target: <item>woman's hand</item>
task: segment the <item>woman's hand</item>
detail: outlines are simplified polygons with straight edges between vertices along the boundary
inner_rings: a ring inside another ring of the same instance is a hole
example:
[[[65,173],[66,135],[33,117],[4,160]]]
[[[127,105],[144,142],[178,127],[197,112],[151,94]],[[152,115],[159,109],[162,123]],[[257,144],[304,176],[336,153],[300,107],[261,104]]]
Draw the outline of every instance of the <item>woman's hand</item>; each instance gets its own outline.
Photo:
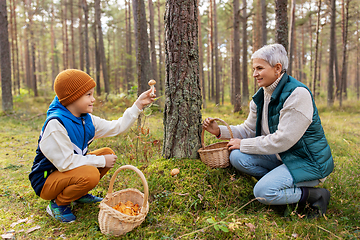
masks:
[[[109,155],[104,155],[106,163],[105,162],[105,167],[108,168],[112,168],[114,166],[117,159],[117,156],[112,154],[107,154]]]
[[[239,151],[241,143],[241,139],[233,138],[235,139],[230,139],[229,144],[228,142],[227,146],[229,150],[233,150],[238,149]]]
[[[216,136],[219,136],[220,134],[220,129],[217,123],[213,120],[214,119],[209,117],[207,118],[203,121],[203,128],[209,132],[210,133]]]
[[[147,105],[153,102],[154,101],[156,96],[150,97],[151,89],[149,89],[141,94],[135,102],[136,106],[141,110]],[[156,92],[156,89],[153,91]]]

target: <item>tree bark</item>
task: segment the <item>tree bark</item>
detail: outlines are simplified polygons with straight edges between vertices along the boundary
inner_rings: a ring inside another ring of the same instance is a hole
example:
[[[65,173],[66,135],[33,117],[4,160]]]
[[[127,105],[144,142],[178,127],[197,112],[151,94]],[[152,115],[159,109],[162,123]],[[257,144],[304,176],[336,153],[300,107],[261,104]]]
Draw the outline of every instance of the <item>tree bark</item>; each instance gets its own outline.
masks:
[[[314,68],[313,83],[313,87],[312,91],[314,99],[316,98],[317,77],[317,75],[318,60],[319,44],[319,40],[320,20],[321,4],[321,0],[318,0],[318,4],[317,21],[316,30],[315,35],[316,33],[315,50]]]
[[[235,99],[234,108],[234,112],[240,112],[241,110],[241,101],[239,102],[241,98],[241,91],[240,78],[241,80],[240,71],[240,45],[239,41],[240,37],[239,28],[240,23],[239,0],[233,0],[233,8],[234,8],[233,12],[234,16],[233,21],[233,34],[234,38],[233,49],[234,49],[233,58],[234,80],[233,78],[234,84],[234,91]]]
[[[343,5],[344,10],[343,17],[343,41],[342,60],[342,68],[341,75],[340,94],[339,102],[341,108],[342,104],[342,99],[344,93],[345,100],[347,97],[347,89],[346,91],[347,86],[346,81],[347,83],[347,48],[348,28],[349,12],[349,8],[350,0],[346,0],[346,4],[344,0],[343,0],[344,6]]]
[[[262,23],[261,27],[262,37],[262,46],[266,45],[267,43],[267,23],[266,4],[266,0],[261,0],[261,11]]]
[[[156,53],[155,44],[155,39],[154,20],[154,9],[152,0],[148,0],[149,16],[150,22],[149,20],[150,36],[150,49],[151,55],[150,53],[151,58],[151,62],[152,74],[153,75],[149,77],[155,79],[157,82],[155,86],[157,89],[159,85],[159,83],[158,78]]]
[[[248,77],[248,73],[247,68],[248,68],[247,61],[248,63],[247,54],[247,50],[248,46],[247,41],[247,18],[248,20],[247,11],[247,4],[246,0],[243,0],[243,7],[242,12],[243,10],[242,25],[242,99],[242,105],[247,105],[247,104],[249,97]]]
[[[334,102],[334,95],[333,91],[334,79],[333,69],[334,63],[334,50],[336,46],[335,36],[336,18],[336,11],[335,0],[330,0],[331,15],[330,18],[331,18],[330,23],[330,39],[329,60],[329,71],[328,75],[327,96],[327,104],[328,106],[332,106]]]
[[[87,2],[86,0],[82,0],[82,6],[84,13],[84,28],[85,41],[84,39],[85,45],[85,62],[86,70],[87,74],[91,75],[90,72],[90,63],[89,48],[89,44],[88,27],[88,7]]]
[[[199,0],[197,0],[198,8],[197,7],[198,21],[198,34],[199,44],[198,42],[199,48],[199,74],[201,87],[202,95],[203,107],[205,110],[206,106],[206,93],[203,67],[203,46],[202,41],[201,20],[201,16],[199,10],[200,6],[199,5]]]
[[[103,33],[101,23],[101,13],[100,0],[95,0],[95,6],[96,24],[97,28],[98,44],[100,59],[103,74],[104,84],[104,89],[105,93],[110,94],[109,81],[107,66],[105,52],[103,36]]]
[[[82,10],[83,0],[79,0],[78,16],[79,18],[79,46],[79,69],[84,71],[84,39],[83,22],[83,17]]]
[[[254,6],[255,12],[253,16],[253,53],[261,47],[262,38],[262,34],[260,30],[261,28],[262,30],[261,22],[262,18],[261,13],[261,0],[257,0],[253,2]]]
[[[162,34],[161,30],[163,27],[163,25],[161,21],[160,7],[160,0],[157,1],[158,17],[158,33],[159,51],[159,65],[158,69],[159,73],[159,95],[162,95],[164,91],[163,74],[162,67],[163,69],[163,62],[162,43],[162,37],[161,39]]]
[[[132,52],[132,43],[131,24],[131,7],[130,0],[128,2],[128,28],[128,36],[127,34],[128,39],[127,56],[127,64],[126,62],[127,68],[127,79],[126,83],[127,87],[127,90],[130,90],[132,86],[133,82],[133,75]]]
[[[0,54],[1,76],[2,102],[2,107],[3,111],[12,111],[13,109],[12,89],[11,66],[10,46],[9,42],[8,33],[8,26],[7,11],[6,0],[0,0],[0,33],[1,31],[0,38]]]
[[[137,58],[137,65],[138,87],[138,95],[147,90],[149,86],[148,87],[148,82],[151,78],[152,74],[152,70],[150,60],[148,42],[148,38],[146,18],[145,7],[144,0],[133,0],[133,4],[137,4],[133,9],[134,13],[135,27],[137,41],[135,41],[137,50],[136,54]]]
[[[289,75],[292,75],[292,69],[294,53],[294,48],[295,48],[294,44],[295,38],[294,40],[295,22],[295,14],[296,0],[291,0],[291,6],[290,23],[289,42],[289,47],[288,54],[289,62],[288,69],[287,71]]]
[[[71,67],[75,69],[77,68],[77,66],[75,58],[75,51],[76,45],[75,47],[74,26],[74,22],[73,5],[73,0],[70,0],[69,5],[70,3],[70,13],[71,23],[70,27],[71,33],[71,56],[72,58]]]
[[[201,94],[198,69],[198,45],[197,0],[166,0],[165,27],[165,32],[166,72],[165,91],[164,126],[164,144],[163,153],[165,158],[198,158],[197,150],[201,147],[201,121]]]
[[[217,26],[217,13],[216,0],[213,0],[213,13],[214,39],[214,48],[215,66],[215,81],[216,87],[215,98],[215,102],[217,105],[220,104],[220,85],[219,66],[218,45],[218,38],[217,33],[218,35]]]
[[[213,20],[213,0],[208,0],[210,1],[209,10],[209,19],[210,37],[210,60],[211,68],[210,66],[211,74],[211,100],[214,100],[215,96],[215,89],[214,70],[215,70],[214,63],[214,46],[213,39],[214,41],[213,25],[214,21]]]
[[[285,47],[286,50],[288,50],[288,27],[287,6],[287,0],[276,0],[275,3],[275,42],[281,44]]]

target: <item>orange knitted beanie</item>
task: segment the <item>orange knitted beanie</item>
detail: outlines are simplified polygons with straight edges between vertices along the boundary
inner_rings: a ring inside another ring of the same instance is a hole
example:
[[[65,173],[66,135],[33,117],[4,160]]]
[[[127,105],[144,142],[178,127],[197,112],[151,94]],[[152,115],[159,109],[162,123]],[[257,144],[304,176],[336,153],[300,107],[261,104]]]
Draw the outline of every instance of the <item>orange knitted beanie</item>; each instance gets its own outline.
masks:
[[[80,70],[74,69],[68,69],[59,73],[56,78],[54,84],[54,90],[59,99],[60,103],[64,106],[66,106],[74,102],[88,91],[96,86],[95,81],[86,73]]]

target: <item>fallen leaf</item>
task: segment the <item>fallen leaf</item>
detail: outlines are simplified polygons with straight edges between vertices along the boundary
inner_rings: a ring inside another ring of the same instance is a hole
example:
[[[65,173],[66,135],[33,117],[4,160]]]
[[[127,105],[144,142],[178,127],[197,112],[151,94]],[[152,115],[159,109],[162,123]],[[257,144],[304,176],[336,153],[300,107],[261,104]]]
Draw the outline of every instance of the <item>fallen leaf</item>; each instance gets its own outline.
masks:
[[[251,223],[245,223],[246,226],[249,227],[250,231],[255,232],[255,226]]]
[[[31,228],[26,231],[26,233],[30,233],[41,228],[38,224],[37,226]]]
[[[1,237],[4,239],[15,239],[15,233],[4,233],[6,234],[2,234]]]
[[[297,233],[293,233],[291,236],[295,238],[299,237],[298,236],[298,234]]]
[[[21,219],[16,222],[13,223],[9,226],[12,228],[14,228],[17,224],[22,223],[28,221],[28,218],[24,218],[26,219]]]

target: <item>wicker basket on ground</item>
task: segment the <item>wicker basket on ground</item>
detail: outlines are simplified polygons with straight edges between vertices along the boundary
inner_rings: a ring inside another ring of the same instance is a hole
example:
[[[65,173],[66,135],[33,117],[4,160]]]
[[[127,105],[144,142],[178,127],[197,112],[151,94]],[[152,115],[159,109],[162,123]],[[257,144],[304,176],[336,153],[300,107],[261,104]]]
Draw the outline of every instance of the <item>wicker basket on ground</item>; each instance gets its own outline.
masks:
[[[204,134],[205,130],[203,127],[202,131],[201,140],[202,148],[199,149],[198,152],[200,154],[200,158],[203,163],[212,168],[225,168],[229,166],[229,151],[227,147],[228,141],[215,143],[207,146],[204,145]],[[221,119],[217,118],[214,118],[210,121],[219,121],[225,124],[229,131],[231,136],[231,138],[233,138],[233,134],[230,127],[226,122]]]
[[[143,222],[149,210],[148,197],[148,185],[146,180],[142,172],[137,168],[131,165],[124,165],[116,170],[110,181],[108,192],[106,196],[100,203],[100,210],[98,218],[100,229],[102,233],[107,235],[118,236],[123,235],[132,230]],[[129,169],[135,171],[140,177],[142,181],[144,188],[144,194],[139,191],[138,189],[130,188],[118,191],[113,193],[113,186],[117,175],[120,171],[125,169]],[[139,214],[135,216],[130,216],[122,213],[112,208],[116,205],[121,202],[125,203],[126,201],[130,201],[135,204],[138,204],[141,209]]]

